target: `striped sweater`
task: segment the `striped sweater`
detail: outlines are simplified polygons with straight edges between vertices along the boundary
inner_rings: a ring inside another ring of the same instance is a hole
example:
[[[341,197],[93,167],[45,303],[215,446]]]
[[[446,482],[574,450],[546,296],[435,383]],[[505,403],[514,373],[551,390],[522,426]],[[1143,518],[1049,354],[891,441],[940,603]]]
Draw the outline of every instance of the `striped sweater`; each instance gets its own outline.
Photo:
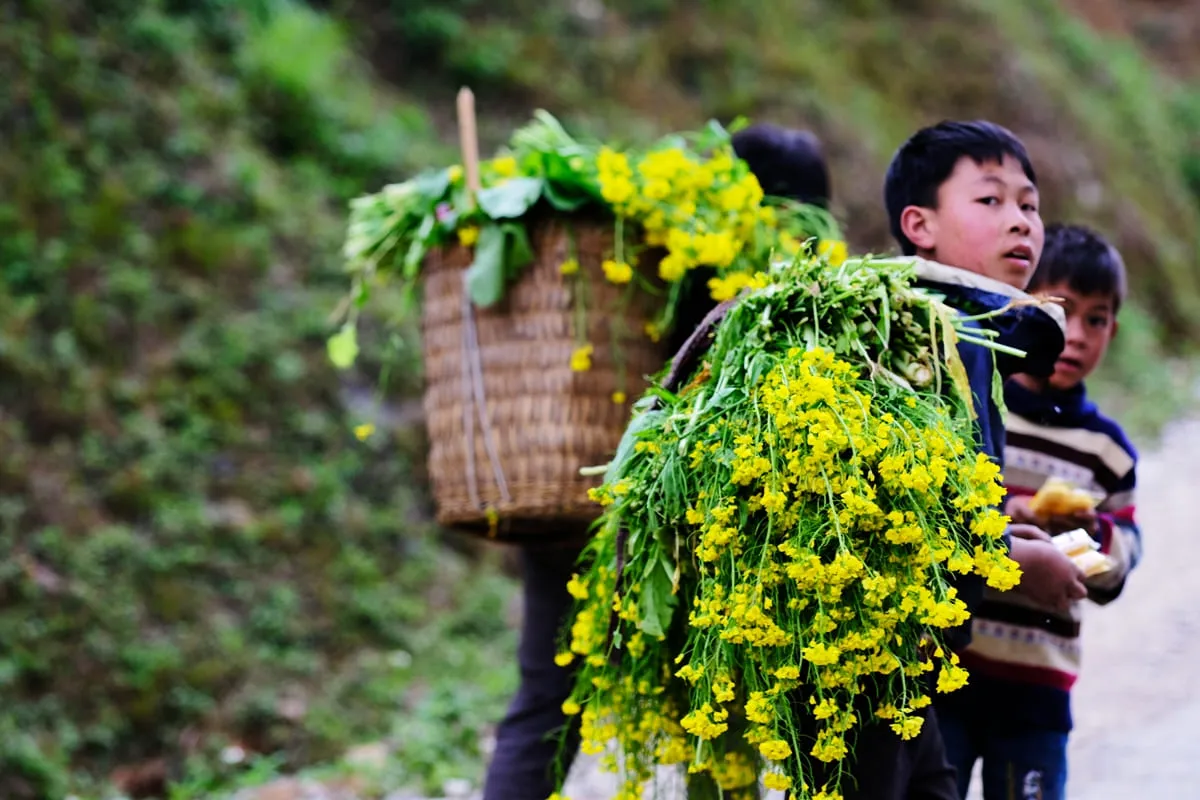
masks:
[[[1034,393],[1010,380],[1004,391],[1007,406],[1004,480],[1010,495],[1033,495],[1049,477],[1056,477],[1104,497],[1097,507],[1098,527],[1096,535],[1102,551],[1114,562],[1114,569],[1086,580],[1091,601],[1104,605],[1119,596],[1129,571],[1137,564],[1141,549],[1140,533],[1134,519],[1136,452],[1117,423],[1102,415],[1088,398],[1082,385],[1069,392]],[[1040,607],[1015,592],[1001,593],[989,590],[973,618],[972,642],[961,658],[972,674],[968,687],[947,697],[951,705],[966,704],[963,713],[982,714],[997,728],[1069,731],[1072,725],[1069,694],[1081,666],[1080,635],[1083,603],[1075,603],[1067,613]]]

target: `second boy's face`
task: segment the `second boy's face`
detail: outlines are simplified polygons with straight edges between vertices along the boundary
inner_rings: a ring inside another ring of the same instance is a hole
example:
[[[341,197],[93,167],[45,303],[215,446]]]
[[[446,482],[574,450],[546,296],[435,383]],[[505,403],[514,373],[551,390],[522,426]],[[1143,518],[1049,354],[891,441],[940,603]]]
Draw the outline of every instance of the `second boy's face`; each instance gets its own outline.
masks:
[[[1116,318],[1113,299],[1110,295],[1087,295],[1078,293],[1065,284],[1055,284],[1038,289],[1038,295],[1047,295],[1061,299],[1067,322],[1065,346],[1056,363],[1054,372],[1048,381],[1050,387],[1059,391],[1066,391],[1075,387],[1094,371],[1101,361],[1116,330]]]
[[[1038,209],[1038,190],[1025,174],[1018,159],[1006,155],[1002,162],[977,163],[969,157],[961,158],[952,173],[939,189],[937,209],[924,209],[924,241],[913,239],[919,253],[946,265],[961,268],[1002,282],[1019,289],[1025,288],[1038,262],[1044,243],[1044,225]]]

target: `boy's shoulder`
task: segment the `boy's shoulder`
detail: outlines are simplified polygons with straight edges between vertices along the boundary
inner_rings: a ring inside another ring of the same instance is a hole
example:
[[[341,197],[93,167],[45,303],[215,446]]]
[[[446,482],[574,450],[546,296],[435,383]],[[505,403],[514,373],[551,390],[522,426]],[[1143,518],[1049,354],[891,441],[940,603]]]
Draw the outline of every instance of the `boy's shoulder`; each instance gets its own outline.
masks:
[[[915,262],[917,284],[943,296],[946,304],[968,316],[992,313],[982,325],[994,332],[996,343],[1026,354],[1022,357],[997,351],[994,357],[996,370],[1005,378],[1020,371],[1043,377],[1053,373],[1054,364],[1065,343],[1066,323],[1065,313],[1059,304],[1041,300],[1009,285],[966,270],[918,258]]]
[[[1116,419],[1103,413],[1096,404],[1089,399],[1092,413],[1087,422],[1087,429],[1097,433],[1101,433],[1107,436],[1125,451],[1135,463],[1138,459],[1138,453],[1134,445],[1127,435],[1124,429]]]
[[[1009,319],[1035,315],[1053,322],[1065,335],[1066,319],[1063,309],[1056,303],[1043,300],[1002,282],[961,268],[950,266],[918,257],[913,257],[917,284],[943,295],[947,304],[956,309],[968,313],[1009,309],[1004,316]]]

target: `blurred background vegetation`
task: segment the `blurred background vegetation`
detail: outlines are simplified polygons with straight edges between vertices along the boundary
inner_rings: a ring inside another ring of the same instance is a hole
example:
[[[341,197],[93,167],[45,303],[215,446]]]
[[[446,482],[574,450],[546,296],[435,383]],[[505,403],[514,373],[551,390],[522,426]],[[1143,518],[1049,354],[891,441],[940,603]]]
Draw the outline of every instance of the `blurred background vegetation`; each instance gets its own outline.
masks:
[[[1131,267],[1134,298],[1098,390],[1146,444],[1194,399],[1192,355],[1200,326],[1200,11],[1188,0],[679,0],[333,0],[308,4],[285,0],[12,0],[0,15],[0,443],[0,797],[208,796],[277,771],[338,766],[353,745],[383,743],[364,794],[399,788],[441,793],[447,780],[480,778],[480,743],[514,685],[516,593],[505,553],[458,540],[432,526],[424,483],[418,352],[412,319],[376,320],[377,340],[359,375],[336,375],[324,358],[330,313],[344,288],[338,256],[348,199],[454,158],[453,93],[463,83],[476,89],[485,151],[543,106],[579,131],[627,142],[736,115],[813,128],[828,145],[838,214],[858,250],[889,249],[880,178],[893,149],[918,126],[946,117],[991,117],[1026,140],[1042,177],[1047,218],[1093,223],[1116,239]],[[381,405],[371,376],[385,357],[391,366]],[[359,444],[352,426],[376,420],[383,433]]]

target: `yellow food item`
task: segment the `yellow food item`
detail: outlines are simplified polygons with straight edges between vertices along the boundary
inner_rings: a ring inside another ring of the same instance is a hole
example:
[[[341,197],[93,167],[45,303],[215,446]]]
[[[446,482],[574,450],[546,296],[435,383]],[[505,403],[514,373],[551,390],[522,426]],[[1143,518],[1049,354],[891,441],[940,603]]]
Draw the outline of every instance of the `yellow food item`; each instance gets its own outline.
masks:
[[[1097,500],[1089,493],[1079,489],[1061,479],[1050,477],[1030,501],[1029,506],[1032,512],[1041,518],[1068,516],[1093,510]]]
[[[1076,529],[1053,536],[1052,542],[1064,554],[1068,556],[1080,569],[1086,579],[1111,570],[1114,564],[1108,557],[1099,552],[1099,545],[1084,529]]]
[[[1112,563],[1108,557],[1096,551],[1087,551],[1071,558],[1074,562],[1081,570],[1084,574],[1085,578],[1090,577],[1106,572],[1112,568]]]
[[[1073,558],[1086,552],[1097,550],[1099,546],[1091,536],[1083,529],[1077,529],[1054,536],[1052,541],[1061,552],[1069,557]]]

